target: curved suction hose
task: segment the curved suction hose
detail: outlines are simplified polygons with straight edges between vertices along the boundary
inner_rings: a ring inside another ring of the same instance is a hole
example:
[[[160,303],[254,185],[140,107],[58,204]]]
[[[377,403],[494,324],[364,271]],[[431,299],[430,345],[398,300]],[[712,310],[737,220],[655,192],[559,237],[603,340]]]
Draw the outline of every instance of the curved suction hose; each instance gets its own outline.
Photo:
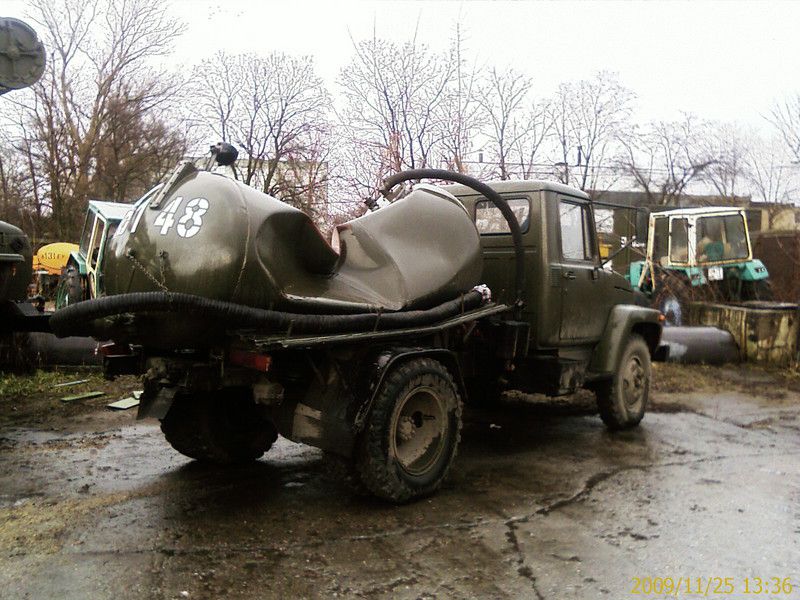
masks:
[[[514,245],[515,257],[515,279],[516,295],[515,302],[518,313],[523,305],[525,282],[524,251],[522,240],[522,233],[517,220],[513,212],[506,201],[494,190],[487,185],[470,176],[441,169],[413,169],[395,174],[385,179],[382,194],[387,195],[392,188],[403,181],[428,178],[457,182],[469,187],[484,196],[498,208],[508,224]]]

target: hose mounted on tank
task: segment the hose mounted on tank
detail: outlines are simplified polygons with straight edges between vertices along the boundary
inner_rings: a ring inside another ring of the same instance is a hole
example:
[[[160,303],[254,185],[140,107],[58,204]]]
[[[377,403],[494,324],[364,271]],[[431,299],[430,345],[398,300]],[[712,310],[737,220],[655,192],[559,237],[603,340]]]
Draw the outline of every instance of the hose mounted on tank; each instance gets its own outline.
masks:
[[[476,291],[467,292],[454,299],[426,309],[391,312],[378,310],[353,314],[308,314],[264,309],[190,294],[165,291],[116,294],[78,303],[57,311],[50,320],[51,329],[61,337],[72,335],[108,335],[108,321],[99,321],[137,313],[189,313],[196,316],[224,323],[228,328],[235,327],[266,331],[290,330],[299,333],[327,333],[356,332],[400,329],[428,325],[479,307],[484,301],[481,293]],[[513,213],[504,200],[489,187],[470,177],[442,170],[413,170],[396,175],[386,181],[387,189],[404,180],[431,177],[464,183],[490,199],[498,208],[509,223],[517,253],[517,308],[520,309],[524,277],[522,266],[521,232]],[[167,184],[150,204],[165,197],[172,186]]]
[[[525,283],[524,250],[522,239],[522,233],[517,220],[512,210],[506,201],[492,188],[476,179],[467,175],[440,169],[413,169],[397,173],[387,178],[381,191],[384,196],[388,196],[391,189],[403,181],[425,179],[423,178],[451,181],[462,184],[474,190],[485,197],[497,207],[508,224],[513,240],[515,256],[515,305],[518,313],[523,305]]]

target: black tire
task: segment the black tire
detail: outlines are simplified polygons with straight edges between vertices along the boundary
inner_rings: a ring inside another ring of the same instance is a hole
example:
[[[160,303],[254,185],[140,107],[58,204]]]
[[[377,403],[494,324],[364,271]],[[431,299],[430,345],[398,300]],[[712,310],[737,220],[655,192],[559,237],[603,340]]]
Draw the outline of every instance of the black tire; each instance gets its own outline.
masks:
[[[373,494],[383,499],[398,503],[419,499],[436,491],[446,476],[455,457],[460,439],[462,406],[457,388],[450,373],[440,362],[427,358],[418,358],[393,367],[382,383],[371,408],[357,446],[355,463],[362,485]]]
[[[193,396],[178,395],[160,425],[167,440],[176,451],[195,460],[223,464],[252,462],[264,454],[277,439],[277,431],[273,423],[266,418],[253,401],[251,392],[245,388],[232,388]]]
[[[657,289],[654,298],[653,306],[665,316],[664,326],[681,326],[687,324],[688,318],[689,303],[691,299],[691,285],[683,278],[672,274],[664,273],[659,279]]]
[[[622,430],[638,426],[648,408],[651,376],[651,365],[649,348],[641,336],[632,333],[628,340],[615,373],[610,379],[595,386],[598,409],[602,420],[610,430]]]
[[[56,308],[62,308],[80,302],[84,300],[84,287],[81,275],[77,267],[74,263],[70,263],[64,270],[60,277],[56,292]]]

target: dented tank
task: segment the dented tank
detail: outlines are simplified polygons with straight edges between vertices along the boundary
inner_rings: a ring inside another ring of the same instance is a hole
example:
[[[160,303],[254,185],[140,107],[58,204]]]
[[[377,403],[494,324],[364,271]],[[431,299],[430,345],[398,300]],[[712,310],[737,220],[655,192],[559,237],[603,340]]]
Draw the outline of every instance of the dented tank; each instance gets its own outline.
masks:
[[[165,185],[145,195],[125,217],[111,240],[105,256],[104,287],[107,295],[154,291],[189,294],[252,307],[301,313],[336,314],[425,309],[457,297],[478,284],[482,268],[479,235],[465,208],[454,196],[434,186],[418,186],[406,198],[337,227],[332,247],[305,213],[224,175],[195,169],[192,164],[184,164]]]

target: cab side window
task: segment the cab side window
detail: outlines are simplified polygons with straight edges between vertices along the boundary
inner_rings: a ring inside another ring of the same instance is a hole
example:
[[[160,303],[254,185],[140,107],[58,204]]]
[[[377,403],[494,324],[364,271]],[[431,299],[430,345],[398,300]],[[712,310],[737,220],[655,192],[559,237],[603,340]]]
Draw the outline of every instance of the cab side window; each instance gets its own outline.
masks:
[[[510,229],[504,217],[498,208],[494,204],[487,200],[476,202],[475,219],[476,227],[481,235],[506,234],[510,233]],[[530,204],[527,198],[513,198],[511,199],[506,199],[508,205],[514,214],[520,227],[521,233],[527,233],[530,222]]]
[[[559,200],[559,212],[562,256],[566,260],[593,260],[595,256],[591,224],[588,207],[581,204]]]

